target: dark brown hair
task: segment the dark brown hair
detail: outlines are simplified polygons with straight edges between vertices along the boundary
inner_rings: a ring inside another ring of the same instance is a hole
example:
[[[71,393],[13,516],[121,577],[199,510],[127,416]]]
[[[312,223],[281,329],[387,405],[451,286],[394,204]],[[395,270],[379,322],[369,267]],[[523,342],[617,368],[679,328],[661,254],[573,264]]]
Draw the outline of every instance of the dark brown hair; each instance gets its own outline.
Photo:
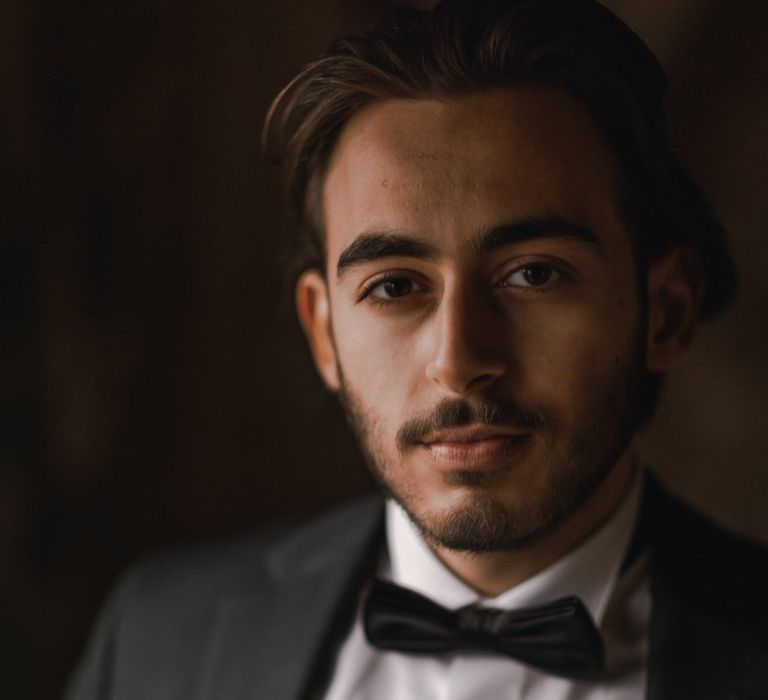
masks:
[[[324,267],[321,189],[331,153],[344,126],[353,114],[372,101],[391,98],[443,98],[523,83],[538,83],[560,87],[580,100],[588,108],[617,159],[622,173],[622,202],[641,270],[648,260],[675,246],[690,246],[699,252],[706,278],[701,313],[708,318],[722,309],[732,297],[738,280],[722,226],[713,218],[702,192],[680,164],[667,143],[663,99],[667,84],[663,70],[648,48],[623,22],[594,0],[444,0],[432,10],[401,9],[374,28],[336,41],[325,56],[307,66],[275,99],[264,127],[264,142],[269,156],[282,164],[289,204],[302,229],[303,267]]]

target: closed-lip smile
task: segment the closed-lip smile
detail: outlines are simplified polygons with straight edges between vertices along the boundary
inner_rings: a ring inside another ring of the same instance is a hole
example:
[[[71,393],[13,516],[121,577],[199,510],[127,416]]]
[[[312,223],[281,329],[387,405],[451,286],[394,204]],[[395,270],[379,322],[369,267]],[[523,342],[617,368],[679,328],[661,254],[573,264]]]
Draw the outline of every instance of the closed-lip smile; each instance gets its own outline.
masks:
[[[447,473],[473,471],[489,472],[507,468],[528,444],[533,431],[529,428],[511,426],[474,424],[472,425],[441,429],[428,434],[419,442],[437,469]]]

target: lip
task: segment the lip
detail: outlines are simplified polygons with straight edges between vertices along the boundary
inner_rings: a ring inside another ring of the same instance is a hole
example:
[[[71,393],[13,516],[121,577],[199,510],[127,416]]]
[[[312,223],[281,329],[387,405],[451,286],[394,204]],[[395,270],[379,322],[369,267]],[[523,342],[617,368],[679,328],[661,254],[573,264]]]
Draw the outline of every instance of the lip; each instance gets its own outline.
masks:
[[[531,434],[530,430],[506,426],[476,424],[444,429],[431,433],[420,442],[429,446],[448,443],[453,444],[465,444],[498,439],[519,438]]]
[[[422,445],[437,468],[446,471],[493,471],[509,465],[510,459],[519,453],[527,445],[532,434],[530,430],[500,426],[463,426],[435,432],[422,441]]]

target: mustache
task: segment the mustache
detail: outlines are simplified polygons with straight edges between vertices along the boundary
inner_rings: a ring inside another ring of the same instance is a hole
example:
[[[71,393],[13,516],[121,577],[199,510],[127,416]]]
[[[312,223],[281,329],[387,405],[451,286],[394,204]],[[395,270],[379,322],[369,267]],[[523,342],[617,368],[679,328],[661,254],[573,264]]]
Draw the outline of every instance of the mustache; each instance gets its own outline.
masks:
[[[459,399],[443,399],[437,405],[403,424],[396,435],[396,443],[399,450],[403,451],[422,442],[426,436],[435,431],[474,424],[479,424],[512,427],[534,430],[546,428],[549,422],[542,410],[535,406],[508,399],[496,398],[485,398],[471,401]]]

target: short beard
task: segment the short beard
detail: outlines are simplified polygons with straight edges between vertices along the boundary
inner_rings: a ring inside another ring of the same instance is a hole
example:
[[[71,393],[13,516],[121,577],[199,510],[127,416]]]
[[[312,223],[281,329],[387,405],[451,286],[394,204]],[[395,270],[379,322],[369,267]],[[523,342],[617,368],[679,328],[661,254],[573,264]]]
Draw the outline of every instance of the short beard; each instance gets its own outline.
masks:
[[[410,509],[405,502],[388,488],[388,494],[403,507],[426,540],[436,545],[457,551],[481,553],[488,552],[521,550],[531,546],[559,527],[590,497],[610,472],[626,447],[626,443],[623,448],[617,448],[615,455],[596,463],[582,473],[573,469],[563,470],[556,482],[552,483],[545,500],[539,503],[529,503],[514,510],[507,509],[493,496],[476,493],[463,505],[454,507],[441,515],[439,527],[430,527]],[[493,487],[494,476],[470,471],[456,474],[452,483],[476,487]]]
[[[626,353],[625,360],[581,408],[579,425],[573,427],[573,437],[560,454],[552,454],[557,463],[551,466],[543,497],[515,508],[506,507],[493,493],[494,482],[502,477],[498,472],[458,471],[448,476],[456,486],[486,487],[462,504],[440,512],[439,517],[427,518],[418,513],[419,495],[416,489],[400,489],[387,478],[387,469],[381,458],[387,453],[376,417],[366,410],[338,369],[341,385],[339,396],[349,422],[356,435],[369,468],[385,493],[402,507],[427,541],[451,550],[479,553],[522,549],[530,546],[560,526],[594,493],[624,453],[641,418],[645,389],[650,380],[639,340]],[[431,410],[405,423],[398,432],[396,443],[400,454],[413,447],[420,437],[432,430],[476,423],[511,425],[534,429],[552,444],[553,422],[542,407],[522,404],[506,398],[488,396],[471,400],[444,400]]]

